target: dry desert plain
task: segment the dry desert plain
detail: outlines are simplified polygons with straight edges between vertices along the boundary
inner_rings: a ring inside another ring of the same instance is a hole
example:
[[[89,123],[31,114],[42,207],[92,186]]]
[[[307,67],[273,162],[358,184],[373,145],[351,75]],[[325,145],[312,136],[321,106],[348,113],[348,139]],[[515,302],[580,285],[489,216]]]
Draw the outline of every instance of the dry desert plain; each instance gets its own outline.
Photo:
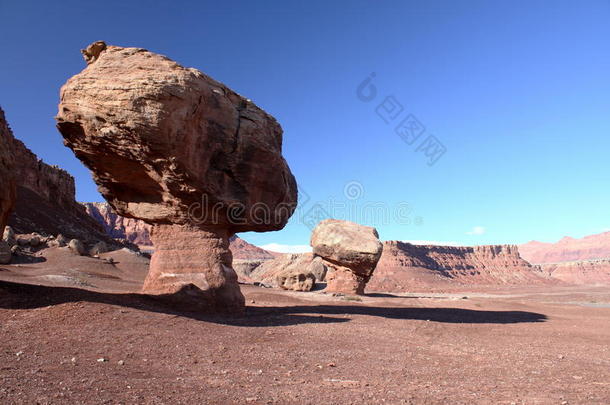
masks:
[[[0,403],[70,403],[233,403],[272,404],[369,403],[610,404],[610,292],[607,288],[561,286],[469,288],[442,293],[385,294],[368,292],[363,297],[335,296],[318,291],[303,293],[241,285],[248,307],[243,315],[208,315],[177,311],[148,296],[138,294],[146,272],[146,263],[125,251],[106,253],[97,258],[63,255],[60,248],[45,251],[46,262],[3,265],[0,269]]]

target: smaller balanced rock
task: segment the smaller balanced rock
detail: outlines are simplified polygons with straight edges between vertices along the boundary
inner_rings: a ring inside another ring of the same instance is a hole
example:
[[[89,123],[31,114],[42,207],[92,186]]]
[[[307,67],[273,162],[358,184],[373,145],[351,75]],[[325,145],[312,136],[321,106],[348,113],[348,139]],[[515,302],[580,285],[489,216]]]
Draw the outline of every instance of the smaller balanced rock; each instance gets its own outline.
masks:
[[[321,257],[329,269],[326,276],[327,284],[326,292],[338,292],[350,294],[364,294],[364,289],[373,273],[382,252],[383,247],[375,228],[361,225],[347,221],[328,219],[319,223],[312,234],[310,243],[313,249],[314,255]]]

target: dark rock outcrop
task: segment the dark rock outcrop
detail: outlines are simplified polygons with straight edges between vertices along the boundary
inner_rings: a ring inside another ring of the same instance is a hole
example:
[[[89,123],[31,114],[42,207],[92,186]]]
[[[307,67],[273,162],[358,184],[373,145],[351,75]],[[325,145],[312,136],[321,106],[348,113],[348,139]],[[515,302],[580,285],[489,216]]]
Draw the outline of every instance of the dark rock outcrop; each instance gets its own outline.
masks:
[[[579,261],[587,261],[601,259],[610,259],[610,232],[605,232],[600,234],[590,235],[579,239],[566,236],[555,243],[549,243],[534,241],[519,245],[519,251],[522,257],[533,264],[555,263]]]
[[[255,282],[270,286],[279,287],[283,284],[288,285],[293,285],[300,280],[310,279],[310,274],[314,277],[314,281],[324,281],[326,276],[327,268],[321,257],[316,257],[311,253],[303,253],[299,254],[286,254],[280,255],[273,259],[264,261],[252,271],[246,274],[239,274],[242,282]],[[309,290],[316,284],[311,283]],[[288,283],[285,282],[288,277]]]

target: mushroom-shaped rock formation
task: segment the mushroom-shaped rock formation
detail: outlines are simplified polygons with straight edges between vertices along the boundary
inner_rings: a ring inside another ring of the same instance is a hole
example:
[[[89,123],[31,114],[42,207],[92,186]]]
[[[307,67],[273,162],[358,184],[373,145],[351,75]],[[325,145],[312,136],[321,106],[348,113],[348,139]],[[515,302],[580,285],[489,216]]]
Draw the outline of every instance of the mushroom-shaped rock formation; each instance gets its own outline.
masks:
[[[296,182],[282,154],[282,129],[274,118],[243,97],[196,69],[183,67],[166,57],[142,49],[109,46],[99,40],[83,52],[88,66],[62,86],[57,124],[66,144],[91,171],[101,193],[120,216],[144,220],[153,225],[151,235],[155,249],[143,292],[155,294],[195,297],[195,302],[221,310],[241,310],[245,299],[239,290],[228,240],[235,232],[279,230],[283,228],[296,207],[297,193]]]
[[[353,294],[364,294],[364,289],[371,276],[382,253],[383,247],[375,228],[361,225],[347,221],[328,219],[319,223],[314,230],[311,237],[311,244],[314,255],[321,257],[330,269],[326,276],[327,286],[326,291]]]
[[[15,181],[13,169],[14,164],[13,159],[12,147],[13,143],[13,135],[5,119],[4,112],[0,108],[0,235],[4,235],[4,230],[10,213],[15,203],[16,191]]]
[[[315,285],[316,278],[314,274],[308,271],[299,270],[301,271],[287,271],[280,273],[277,277],[276,281],[278,286],[283,289],[287,290],[300,291],[311,291]]]

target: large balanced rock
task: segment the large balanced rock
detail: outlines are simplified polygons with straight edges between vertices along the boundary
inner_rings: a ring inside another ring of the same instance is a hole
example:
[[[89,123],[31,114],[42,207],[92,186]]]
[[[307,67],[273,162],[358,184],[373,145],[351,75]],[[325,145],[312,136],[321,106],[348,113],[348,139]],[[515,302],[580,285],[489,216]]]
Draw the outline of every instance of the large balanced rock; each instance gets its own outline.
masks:
[[[0,235],[3,235],[5,227],[7,223],[9,215],[15,203],[16,191],[14,172],[14,163],[12,150],[12,146],[14,139],[11,130],[6,121],[3,110],[0,108]]]
[[[331,270],[326,274],[327,286],[326,291],[353,294],[364,294],[364,289],[372,274],[381,255],[383,247],[375,228],[361,225],[352,222],[329,219],[319,223],[314,230],[311,237],[311,244],[314,255],[321,257]]]
[[[65,143],[92,172],[100,191],[119,215],[143,220],[153,225],[151,235],[155,250],[144,288],[146,293],[167,294],[188,292],[189,296],[198,295],[199,302],[221,309],[240,310],[245,305],[231,263],[228,239],[236,232],[277,230],[283,228],[296,207],[296,182],[281,154],[282,130],[276,120],[251,102],[196,69],[186,68],[163,56],[138,48],[124,48],[96,43],[83,52],[89,65],[62,87],[57,124]]]

